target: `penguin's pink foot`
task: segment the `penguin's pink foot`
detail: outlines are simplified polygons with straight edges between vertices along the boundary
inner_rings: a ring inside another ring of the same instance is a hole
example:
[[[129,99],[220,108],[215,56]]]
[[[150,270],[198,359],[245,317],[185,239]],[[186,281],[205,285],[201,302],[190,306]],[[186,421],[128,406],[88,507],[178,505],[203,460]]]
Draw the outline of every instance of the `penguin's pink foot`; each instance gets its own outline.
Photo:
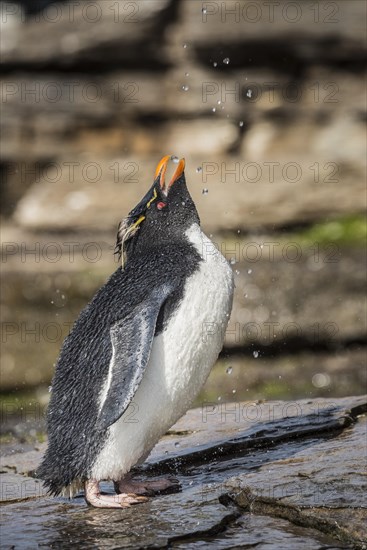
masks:
[[[85,500],[89,505],[100,508],[122,508],[129,507],[132,505],[148,501],[148,498],[134,494],[121,493],[117,495],[103,495],[100,493],[99,482],[95,480],[88,480],[85,484]]]
[[[115,490],[117,494],[132,493],[139,495],[147,495],[152,496],[161,493],[170,493],[177,492],[181,489],[178,480],[175,478],[160,479],[149,481],[133,481],[130,475],[128,473],[124,478],[114,483]]]

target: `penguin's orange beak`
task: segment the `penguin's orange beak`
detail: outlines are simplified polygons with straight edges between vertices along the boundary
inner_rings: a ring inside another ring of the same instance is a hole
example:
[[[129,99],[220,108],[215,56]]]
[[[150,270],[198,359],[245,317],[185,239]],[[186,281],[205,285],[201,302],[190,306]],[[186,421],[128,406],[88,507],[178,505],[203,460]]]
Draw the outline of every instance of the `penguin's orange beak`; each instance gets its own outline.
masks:
[[[174,157],[168,155],[163,157],[159,163],[156,169],[155,176],[155,180],[159,178],[160,187],[163,193],[167,195],[172,185],[180,178],[184,171],[185,167],[185,158],[180,159],[176,168],[172,176],[168,185],[166,185],[165,178],[167,168],[169,161],[172,161]]]

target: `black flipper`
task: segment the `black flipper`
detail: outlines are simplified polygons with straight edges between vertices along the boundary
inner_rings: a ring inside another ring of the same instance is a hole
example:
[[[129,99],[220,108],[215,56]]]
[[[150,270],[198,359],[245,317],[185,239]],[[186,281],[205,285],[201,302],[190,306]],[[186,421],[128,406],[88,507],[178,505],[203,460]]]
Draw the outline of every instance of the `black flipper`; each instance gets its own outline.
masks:
[[[143,377],[149,358],[156,327],[157,319],[161,308],[173,289],[170,285],[165,285],[154,290],[146,300],[140,304],[125,318],[116,323],[110,330],[113,353],[109,375],[110,381],[108,391],[98,419],[98,429],[106,429],[118,420],[126,410],[133,398]]]

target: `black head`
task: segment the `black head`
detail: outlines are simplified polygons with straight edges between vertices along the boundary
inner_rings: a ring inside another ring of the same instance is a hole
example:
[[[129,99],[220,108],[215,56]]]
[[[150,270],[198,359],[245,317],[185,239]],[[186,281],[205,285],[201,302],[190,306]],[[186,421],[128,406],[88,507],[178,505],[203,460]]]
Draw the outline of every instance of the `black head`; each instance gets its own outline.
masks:
[[[194,223],[201,223],[194,203],[188,191],[184,173],[185,163],[184,159],[179,160],[175,171],[169,183],[166,184],[165,177],[169,161],[173,162],[177,158],[167,155],[159,163],[156,170],[153,185],[139,203],[120,224],[117,236],[116,251],[123,259],[123,266],[126,262],[126,257],[132,252],[132,248],[153,246],[182,239],[186,230]]]

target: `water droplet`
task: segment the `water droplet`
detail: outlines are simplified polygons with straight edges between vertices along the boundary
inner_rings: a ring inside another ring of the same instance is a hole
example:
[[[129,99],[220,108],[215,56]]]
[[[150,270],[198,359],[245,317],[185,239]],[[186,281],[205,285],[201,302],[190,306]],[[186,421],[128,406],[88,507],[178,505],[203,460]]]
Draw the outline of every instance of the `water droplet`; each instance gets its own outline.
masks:
[[[197,167],[196,172],[199,173],[202,171],[202,167],[198,166],[200,167]]]
[[[213,67],[217,67],[218,63],[217,62],[213,62]]]
[[[240,121],[239,124],[240,127],[243,127],[244,126],[244,122],[242,121]]]
[[[254,351],[253,354],[253,356],[255,359],[259,357],[259,351]]]
[[[247,97],[251,98],[252,96],[252,91],[253,90],[249,89],[246,94]]]
[[[236,269],[235,272],[236,275],[240,275],[240,271]]]
[[[176,448],[180,446],[180,443],[179,442],[175,442],[174,445]]]
[[[184,90],[185,92],[189,90],[189,86],[187,85],[183,85],[182,88],[183,92]]]
[[[280,375],[277,377],[280,379],[282,379],[282,376]]]
[[[55,301],[51,300],[51,304],[54,304],[54,302]]]
[[[183,45],[184,50],[185,49],[187,48],[187,44],[185,42]]]
[[[233,265],[237,264],[236,263],[236,259],[235,258],[231,258],[230,260],[230,264]]]
[[[212,109],[212,112],[216,112],[216,108],[214,106]]]
[[[187,78],[189,76],[189,72],[186,72],[185,75]]]
[[[217,103],[219,105],[221,105],[221,100],[218,100]]]
[[[252,273],[252,269],[248,269],[247,272],[249,275]]]
[[[207,13],[207,8],[205,7],[202,8],[202,13],[205,14]]]
[[[202,190],[202,194],[204,195],[208,194],[208,190],[209,189],[205,188]]]
[[[52,386],[51,384],[48,388],[48,391],[49,393],[52,392]]]
[[[322,388],[330,385],[331,381],[331,380],[330,376],[326,373],[316,373],[312,378],[312,384],[317,388]]]
[[[241,231],[239,228],[237,231],[237,234],[240,234],[241,232]]]
[[[219,401],[221,401],[222,397],[220,396],[216,399]]]
[[[233,367],[231,366],[230,366],[226,369],[226,373],[230,375],[233,371]]]
[[[171,157],[172,162],[176,163],[177,165],[179,161],[179,158],[177,156],[173,155]]]
[[[235,394],[236,392],[236,391],[234,388],[232,391],[232,394]]]
[[[227,65],[230,63],[230,58],[227,57],[223,59],[223,63]]]
[[[247,298],[248,296],[247,292],[246,294],[245,292],[244,297]]]

